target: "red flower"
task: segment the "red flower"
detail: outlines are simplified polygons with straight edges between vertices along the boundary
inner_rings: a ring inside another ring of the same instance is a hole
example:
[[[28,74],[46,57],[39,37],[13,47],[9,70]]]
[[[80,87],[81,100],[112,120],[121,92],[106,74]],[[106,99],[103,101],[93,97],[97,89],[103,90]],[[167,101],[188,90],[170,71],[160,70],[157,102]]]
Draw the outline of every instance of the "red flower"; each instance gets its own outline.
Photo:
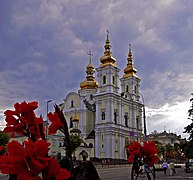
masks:
[[[41,131],[43,131],[42,129],[40,130],[40,125],[43,125],[43,121],[42,117],[38,118],[36,116],[34,112],[35,108],[36,110],[38,106],[38,103],[34,101],[35,102],[31,102],[27,103],[25,101],[20,104],[19,103],[15,103],[14,106],[15,110],[8,110],[4,112],[5,116],[6,116],[5,120],[7,123],[4,132],[8,133],[10,132],[14,133],[15,132],[21,135],[26,135],[29,137],[31,133],[33,136],[33,138],[37,139],[41,137],[40,132]]]
[[[60,168],[60,166],[54,158],[51,158],[51,159],[48,164],[47,168],[45,169],[44,174],[45,175],[44,178],[47,179],[51,179],[52,177],[56,177],[57,180],[63,180],[68,178],[72,176],[71,175],[70,172],[65,169]]]
[[[159,159],[157,155],[158,151],[156,147],[154,142],[148,141],[149,142],[145,142],[143,146],[137,142],[135,142],[129,146],[128,147],[128,151],[130,154],[129,158],[128,159],[129,162],[133,162],[134,160],[134,156],[139,158],[142,159],[143,157],[143,161],[147,163],[149,166],[153,166],[153,164],[157,162]]]
[[[53,123],[49,126],[48,133],[49,134],[55,134],[57,131],[58,130],[61,128],[65,128],[64,127],[59,118],[57,113],[55,111],[53,115],[53,113],[49,113],[48,116],[49,120]]]
[[[36,141],[34,144],[29,138],[29,140],[24,142],[24,147],[19,143],[15,141],[13,141],[9,142],[7,146],[8,156],[0,156],[0,168],[3,174],[16,174],[18,175],[18,179],[21,179],[25,177],[25,179],[31,179],[35,176],[37,180],[40,178],[38,177],[37,177],[40,172],[44,172],[44,176],[48,179],[50,178],[59,176],[60,177],[59,173],[62,172],[59,165],[56,160],[47,156],[50,144],[50,143],[47,142],[43,140]],[[64,174],[63,172],[62,178],[64,179],[70,176],[69,172],[67,171],[66,170]]]
[[[130,145],[128,147],[128,151],[130,155],[128,159],[128,162],[133,162],[134,161],[134,157],[135,155],[140,156],[140,153],[142,148],[141,144],[135,141]]]

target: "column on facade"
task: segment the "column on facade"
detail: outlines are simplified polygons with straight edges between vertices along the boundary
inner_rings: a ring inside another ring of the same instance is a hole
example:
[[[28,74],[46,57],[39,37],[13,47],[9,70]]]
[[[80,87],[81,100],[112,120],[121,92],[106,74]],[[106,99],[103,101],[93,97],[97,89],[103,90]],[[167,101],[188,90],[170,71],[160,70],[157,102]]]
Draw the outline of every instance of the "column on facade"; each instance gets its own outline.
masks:
[[[110,157],[115,158],[115,133],[111,136],[112,140],[112,147],[111,145],[112,151],[112,156]]]
[[[109,97],[107,100],[107,112],[106,110],[107,114],[107,122],[112,122],[112,114],[113,112],[111,100]]]
[[[125,149],[124,145],[125,147],[124,142],[124,137],[121,133],[119,136],[119,140],[120,144],[119,142],[120,148],[119,146],[120,151],[119,149],[119,155],[120,159],[124,159],[124,147]]]
[[[119,110],[118,108],[119,121],[120,124],[123,125],[122,118],[123,114],[122,113],[122,105],[123,101],[122,103],[122,97],[120,97],[119,102],[119,107],[118,105]]]
[[[101,123],[101,116],[100,118],[101,114],[99,107],[99,103],[100,102],[96,101],[96,106],[95,119],[95,125],[100,123]],[[96,127],[97,126],[95,126],[95,127]]]
[[[136,118],[137,114],[136,112],[137,110],[136,106],[133,106],[133,127],[137,130]]]
[[[130,120],[130,127],[132,128],[132,132],[134,130],[135,126],[135,122],[134,118],[135,120],[134,116],[134,112],[133,103],[130,107],[129,105],[129,109],[130,113],[129,114],[130,118],[129,116]]]
[[[100,152],[99,154],[100,148],[99,150],[100,146],[101,143],[99,143],[99,137],[100,135],[98,131],[97,130],[96,128],[95,130],[95,148],[94,146],[95,150],[95,157],[99,157]]]
[[[109,158],[111,157],[111,153],[112,149],[110,148],[112,147],[111,144],[112,146],[111,139],[111,134],[110,136],[109,132],[106,132],[109,134],[105,134],[105,139],[106,137],[105,142],[106,140],[105,147],[106,152],[105,150],[106,153],[106,157]]]

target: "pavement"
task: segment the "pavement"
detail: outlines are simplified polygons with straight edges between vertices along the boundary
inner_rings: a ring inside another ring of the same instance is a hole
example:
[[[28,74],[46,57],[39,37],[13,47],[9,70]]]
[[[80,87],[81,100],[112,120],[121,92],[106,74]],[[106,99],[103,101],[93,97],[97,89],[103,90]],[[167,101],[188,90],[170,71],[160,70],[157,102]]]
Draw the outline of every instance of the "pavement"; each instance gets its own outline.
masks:
[[[187,179],[191,179],[193,180],[193,167],[191,167],[191,171],[188,173],[187,174],[184,170],[184,166],[182,165],[180,169],[180,167],[175,169],[176,170],[176,174],[174,175],[169,175],[169,171],[167,171],[167,175],[164,175],[164,172],[161,170],[156,171],[156,179],[159,180],[168,180],[166,179],[170,180],[174,179],[175,180]],[[103,167],[100,165],[97,166],[97,169],[104,168],[102,169],[107,168],[114,168],[122,166],[128,166],[128,168],[131,168],[131,165],[125,164],[127,165],[115,165],[103,166]],[[146,174],[142,174],[142,175],[139,176],[141,177],[138,177],[138,180],[146,180],[147,178]]]
[[[176,174],[172,176],[171,174],[170,176],[168,171],[166,176],[165,174],[164,176],[164,172],[162,171],[156,171],[156,179],[159,180],[171,180],[175,179],[173,180],[190,179],[188,180],[192,179],[193,180],[193,167],[189,173],[187,173],[184,171],[184,167],[183,166],[180,168],[176,168]],[[99,165],[98,164],[97,169],[104,168],[113,168],[123,166],[131,166],[129,165],[115,165],[103,166],[103,167]],[[8,180],[8,175],[2,174],[0,172],[0,180]],[[145,180],[147,179],[146,175],[142,174],[138,179],[139,180]]]
[[[176,179],[174,180],[183,179],[191,179],[193,180],[193,169],[191,172],[187,173],[184,171],[184,167],[180,167],[182,168],[176,168],[176,174],[174,175],[169,175],[169,172],[167,172],[167,176],[166,174],[165,176],[163,171],[156,171],[156,179],[162,180],[169,179]]]

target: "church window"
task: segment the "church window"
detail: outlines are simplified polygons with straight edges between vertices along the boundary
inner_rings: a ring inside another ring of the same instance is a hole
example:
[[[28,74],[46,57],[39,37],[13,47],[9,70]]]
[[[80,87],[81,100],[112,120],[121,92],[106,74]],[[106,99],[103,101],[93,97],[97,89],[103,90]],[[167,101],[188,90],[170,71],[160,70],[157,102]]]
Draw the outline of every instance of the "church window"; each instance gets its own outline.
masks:
[[[115,152],[118,152],[118,141],[116,139],[115,144]]]
[[[70,117],[70,126],[68,127],[73,128],[72,117]]]
[[[71,107],[70,105],[71,108],[74,107],[74,102],[75,101],[71,100]]]
[[[125,114],[124,116],[125,122],[125,126],[128,127],[128,114]]]
[[[102,143],[102,148],[104,148],[104,145]]]
[[[105,112],[103,110],[102,115],[102,120],[105,120]]]
[[[113,78],[113,84],[115,84],[115,76],[111,77]]]
[[[104,74],[103,79],[103,84],[106,84],[106,76]]]
[[[136,124],[137,128],[136,126],[137,130],[139,130],[139,117],[136,117]]]
[[[114,112],[114,123],[117,124],[117,118],[118,114],[116,109]]]
[[[127,84],[126,88],[126,92],[129,92],[129,86]]]
[[[137,86],[135,86],[134,89],[135,94],[137,94]]]

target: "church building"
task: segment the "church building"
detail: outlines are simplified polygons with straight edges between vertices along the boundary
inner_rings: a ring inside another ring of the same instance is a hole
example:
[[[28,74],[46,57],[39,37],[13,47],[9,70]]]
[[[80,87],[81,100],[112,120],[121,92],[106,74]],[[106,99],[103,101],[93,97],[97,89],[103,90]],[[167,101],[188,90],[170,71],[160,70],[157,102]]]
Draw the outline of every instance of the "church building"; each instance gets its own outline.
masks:
[[[127,60],[125,62],[126,66],[122,77],[118,77],[121,70],[116,65],[117,60],[113,57],[108,31],[104,48],[104,55],[100,58],[98,67],[96,68],[92,65],[91,52],[88,65],[86,67],[86,79],[80,83],[80,89],[76,92],[71,92],[64,98],[64,114],[68,122],[70,133],[79,135],[83,141],[83,143],[75,153],[77,159],[82,150],[86,151],[90,158],[103,158],[125,160],[127,159],[126,146],[135,140],[140,140],[143,138],[142,127],[142,110],[143,104],[141,101],[139,90],[140,84],[140,80],[137,74],[137,70],[134,68],[132,51],[130,44]]]

